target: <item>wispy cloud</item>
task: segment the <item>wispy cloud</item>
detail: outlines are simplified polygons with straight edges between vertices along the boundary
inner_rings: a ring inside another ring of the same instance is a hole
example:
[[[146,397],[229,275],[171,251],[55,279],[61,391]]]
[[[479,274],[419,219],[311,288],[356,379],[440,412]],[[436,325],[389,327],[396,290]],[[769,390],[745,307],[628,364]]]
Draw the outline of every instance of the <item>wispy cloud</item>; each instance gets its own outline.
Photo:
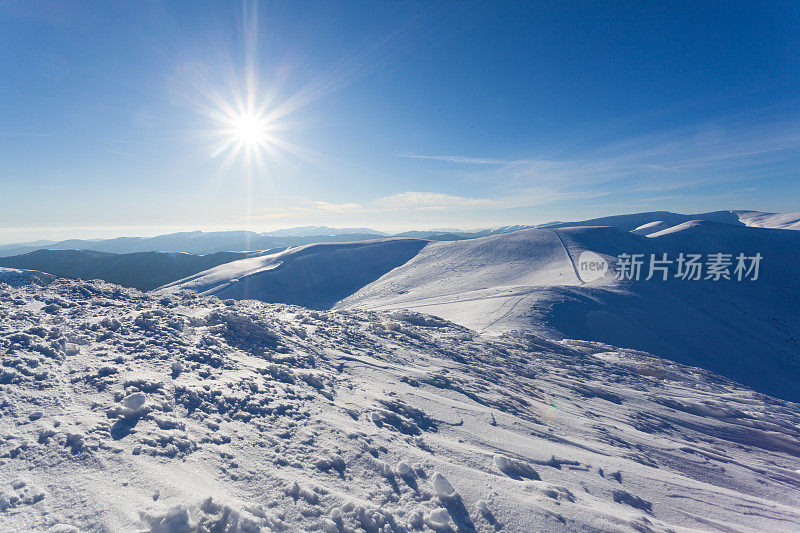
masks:
[[[361,204],[355,203],[333,203],[319,200],[315,200],[291,206],[263,208],[251,215],[239,217],[240,220],[273,220],[292,219],[328,215],[337,215],[359,213],[367,212]]]
[[[697,126],[654,135],[643,135],[585,152],[574,150],[575,158],[500,158],[464,155],[404,154],[395,157],[449,163],[468,181],[483,180],[494,183],[498,189],[517,189],[531,187],[549,187],[563,193],[592,191],[597,192],[676,190],[770,178],[774,176],[777,167],[800,159],[800,128],[792,124],[742,127]]]
[[[29,132],[0,132],[0,137],[17,137],[21,138],[30,137],[53,138],[57,135],[43,133]]]
[[[263,208],[253,215],[241,218],[245,220],[271,220],[292,219],[331,215],[364,215],[438,212],[442,213],[461,214],[472,212],[506,210],[538,206],[562,200],[597,198],[605,194],[595,192],[591,193],[563,192],[545,188],[528,188],[495,197],[478,198],[426,191],[406,191],[377,198],[365,204],[351,203],[336,204],[318,200],[310,201],[287,207]]]
[[[432,155],[410,154],[398,154],[393,157],[413,159],[433,160],[460,164],[479,165],[510,166],[514,166],[524,164],[534,164],[539,162],[532,160],[510,160],[486,158],[451,155]]]

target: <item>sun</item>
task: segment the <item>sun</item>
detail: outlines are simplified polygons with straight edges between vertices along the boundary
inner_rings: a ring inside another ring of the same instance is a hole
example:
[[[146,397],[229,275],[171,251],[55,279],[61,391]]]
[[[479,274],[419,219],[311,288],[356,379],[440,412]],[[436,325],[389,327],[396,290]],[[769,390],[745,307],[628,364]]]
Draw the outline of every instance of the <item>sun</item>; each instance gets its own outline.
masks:
[[[227,168],[237,160],[241,161],[247,166],[262,170],[266,168],[267,162],[277,160],[279,151],[287,149],[288,144],[277,136],[282,128],[281,123],[275,119],[266,106],[244,105],[235,105],[227,103],[220,103],[218,111],[212,114],[218,124],[213,133],[217,139],[216,146],[212,153],[214,157],[223,153],[227,153],[222,166]]]
[[[236,142],[249,147],[254,147],[263,145],[268,141],[267,124],[264,119],[253,114],[245,114],[233,118],[231,122],[231,135]]]

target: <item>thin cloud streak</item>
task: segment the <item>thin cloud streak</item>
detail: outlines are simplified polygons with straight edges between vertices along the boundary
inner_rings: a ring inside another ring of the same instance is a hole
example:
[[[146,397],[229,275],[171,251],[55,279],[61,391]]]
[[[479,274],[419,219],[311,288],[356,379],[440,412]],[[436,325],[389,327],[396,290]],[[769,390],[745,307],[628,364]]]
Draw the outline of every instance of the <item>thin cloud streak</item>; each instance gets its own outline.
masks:
[[[774,168],[800,158],[800,133],[794,125],[786,127],[767,124],[750,128],[695,127],[672,132],[668,135],[645,135],[602,148],[573,159],[544,158],[540,159],[506,159],[458,155],[414,154],[395,155],[400,158],[435,161],[475,167],[471,170],[460,170],[465,180],[492,182],[500,189],[508,190],[529,187],[554,186],[563,193],[592,191],[606,193],[635,190],[677,190],[772,178],[776,172]]]
[[[538,161],[530,160],[509,160],[486,158],[458,156],[454,155],[432,155],[410,154],[397,154],[393,157],[413,159],[433,160],[446,162],[479,165],[516,166],[515,165],[539,163]]]
[[[576,200],[602,197],[603,193],[594,193],[562,192],[540,187],[514,191],[504,196],[489,198],[477,198],[422,191],[407,191],[378,198],[366,204],[350,203],[335,204],[319,200],[288,207],[262,208],[259,213],[241,218],[249,221],[299,218],[317,215],[371,215],[391,213],[397,214],[415,212],[446,212],[454,215],[477,211],[518,209],[538,206],[559,201]]]

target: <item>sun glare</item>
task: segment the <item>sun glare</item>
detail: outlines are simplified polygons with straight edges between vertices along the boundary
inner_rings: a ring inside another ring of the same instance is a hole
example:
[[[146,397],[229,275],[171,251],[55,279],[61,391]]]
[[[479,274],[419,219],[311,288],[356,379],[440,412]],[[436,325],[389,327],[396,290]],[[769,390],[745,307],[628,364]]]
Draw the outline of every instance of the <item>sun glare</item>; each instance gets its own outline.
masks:
[[[235,118],[232,124],[233,135],[236,141],[248,146],[256,146],[266,143],[267,139],[266,125],[264,121],[255,116],[250,115],[246,115]]]
[[[296,125],[287,117],[311,101],[308,89],[279,99],[284,77],[282,71],[272,72],[270,76],[265,69],[258,67],[257,3],[252,3],[247,11],[243,29],[244,61],[241,68],[234,68],[232,61],[222,76],[206,79],[202,84],[200,109],[213,123],[207,131],[211,138],[210,154],[214,159],[221,156],[220,175],[226,175],[234,165],[241,165],[249,181],[264,179],[285,161],[285,154],[307,157],[306,151],[282,137],[286,131]],[[220,77],[228,81],[221,87],[215,84]]]

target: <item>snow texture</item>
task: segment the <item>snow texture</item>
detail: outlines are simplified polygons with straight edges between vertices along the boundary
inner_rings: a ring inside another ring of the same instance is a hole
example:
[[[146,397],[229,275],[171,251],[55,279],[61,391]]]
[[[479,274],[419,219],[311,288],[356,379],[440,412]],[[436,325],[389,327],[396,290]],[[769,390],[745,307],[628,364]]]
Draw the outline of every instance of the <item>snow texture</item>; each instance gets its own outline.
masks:
[[[800,522],[800,415],[797,404],[765,396],[709,372],[635,351],[590,341],[549,341],[528,333],[509,333],[490,338],[439,318],[410,311],[314,310],[291,305],[216,299],[186,292],[152,295],[101,282],[55,280],[45,284],[0,284],[0,531],[214,531],[435,532],[626,531],[792,531]],[[543,276],[556,276],[551,256],[542,256]],[[512,262],[506,273],[527,280]],[[526,243],[512,241],[504,249],[509,253]]]

